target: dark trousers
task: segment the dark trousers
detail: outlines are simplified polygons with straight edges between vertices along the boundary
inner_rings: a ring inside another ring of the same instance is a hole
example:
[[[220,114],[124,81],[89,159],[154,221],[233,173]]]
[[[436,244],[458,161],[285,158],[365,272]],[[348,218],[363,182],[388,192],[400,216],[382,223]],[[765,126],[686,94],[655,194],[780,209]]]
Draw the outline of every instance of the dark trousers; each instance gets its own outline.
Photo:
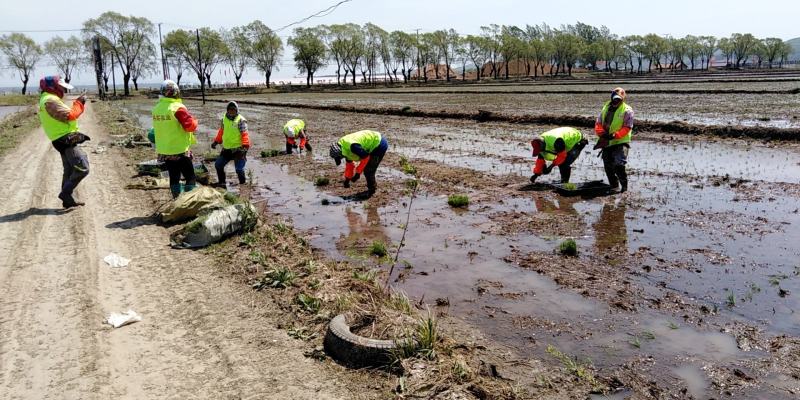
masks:
[[[388,149],[388,141],[383,137],[379,145],[379,146],[370,153],[370,158],[364,170],[364,175],[366,179],[369,192],[373,193],[377,190],[377,185],[375,177],[377,169]]]
[[[176,159],[169,159],[164,161],[169,177],[170,187],[173,197],[177,197],[181,192],[180,180],[182,175],[186,182],[185,187],[185,191],[191,191],[196,185],[196,177],[192,159],[184,155]]]
[[[224,169],[227,164],[232,160],[234,161],[234,168],[240,184],[244,184],[246,181],[245,169],[246,161],[246,150],[233,151],[236,149],[224,149],[217,158],[215,162],[215,167],[217,174],[219,183],[223,185],[226,181]]]
[[[616,188],[621,184],[623,190],[627,190],[628,180],[626,170],[627,159],[629,148],[629,144],[621,144],[607,147],[602,150],[602,156],[604,167],[610,186]]]
[[[87,156],[81,149],[74,145],[60,149],[59,152],[62,160],[63,172],[60,198],[65,199],[72,199],[72,195],[75,189],[78,185],[89,173],[89,164]]]
[[[575,145],[572,150],[569,151],[565,160],[559,167],[559,171],[561,176],[561,183],[565,183],[569,182],[570,177],[571,173],[571,164],[575,162],[580,155],[585,146],[588,144],[588,141],[583,140]]]

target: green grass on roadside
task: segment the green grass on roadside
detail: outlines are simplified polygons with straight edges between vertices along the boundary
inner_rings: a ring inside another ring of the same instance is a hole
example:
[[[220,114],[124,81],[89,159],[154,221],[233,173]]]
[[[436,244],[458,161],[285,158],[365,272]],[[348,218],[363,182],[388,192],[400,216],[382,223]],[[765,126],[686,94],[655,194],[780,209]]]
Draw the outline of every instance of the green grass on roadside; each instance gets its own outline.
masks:
[[[37,104],[38,96],[36,95],[6,94],[8,95],[0,95],[0,106],[16,106],[33,105]]]
[[[39,125],[38,117],[34,108],[30,107],[10,115],[0,121],[0,156],[4,155],[9,151],[17,146],[25,137],[28,134]],[[42,136],[43,140],[47,138]]]

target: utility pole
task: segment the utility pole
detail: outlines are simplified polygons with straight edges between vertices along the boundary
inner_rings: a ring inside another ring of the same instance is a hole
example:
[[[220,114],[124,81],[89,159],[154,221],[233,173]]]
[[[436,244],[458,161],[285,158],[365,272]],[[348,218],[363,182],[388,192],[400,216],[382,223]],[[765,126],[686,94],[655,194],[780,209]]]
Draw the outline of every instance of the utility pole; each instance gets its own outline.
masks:
[[[420,78],[422,72],[421,71],[420,62],[421,64],[420,50],[419,33],[420,29],[416,29],[417,52],[417,65],[418,69],[417,70],[417,82],[419,83]]]
[[[201,86],[202,104],[205,105],[205,76],[203,72],[202,63],[202,55],[201,51],[200,42],[199,29],[196,29],[196,41],[198,56],[198,68],[200,72],[199,74],[200,76]]]
[[[159,38],[161,57],[163,76],[163,80],[169,79],[169,71],[166,59],[164,53],[163,45],[162,32],[161,27],[162,23],[158,23],[159,34]]]
[[[114,52],[111,52],[111,60],[112,78],[113,92],[115,99],[117,96],[116,86],[115,79],[115,61]]]
[[[102,78],[103,72],[103,65],[102,54],[99,37],[95,36],[92,41],[92,45],[94,64],[99,98],[102,100],[106,100],[106,95],[104,90]]]

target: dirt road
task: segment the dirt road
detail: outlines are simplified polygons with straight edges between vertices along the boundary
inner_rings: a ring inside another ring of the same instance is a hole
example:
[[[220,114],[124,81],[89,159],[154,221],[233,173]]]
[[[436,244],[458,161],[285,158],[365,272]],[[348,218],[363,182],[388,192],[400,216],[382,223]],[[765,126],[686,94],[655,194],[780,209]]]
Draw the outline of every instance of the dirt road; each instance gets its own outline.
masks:
[[[98,125],[90,105],[81,120],[82,130],[93,138],[87,147],[92,170],[75,195],[87,206],[64,212],[57,197],[62,171],[60,160],[40,129],[32,132],[18,148],[0,160],[0,251],[0,399],[79,398],[83,399],[134,398],[140,399],[171,398],[258,399],[262,398],[305,399],[363,398],[368,391],[351,383],[343,384],[347,377],[338,368],[306,358],[281,329],[276,328],[270,305],[262,296],[257,298],[224,274],[213,269],[201,253],[169,249],[167,231],[147,218],[156,207],[148,195],[122,189],[130,172],[116,149],[93,154],[98,145],[110,140]],[[144,317],[142,322],[114,330],[103,323],[106,314],[133,309]],[[133,260],[128,267],[113,270],[101,260],[112,251]]]

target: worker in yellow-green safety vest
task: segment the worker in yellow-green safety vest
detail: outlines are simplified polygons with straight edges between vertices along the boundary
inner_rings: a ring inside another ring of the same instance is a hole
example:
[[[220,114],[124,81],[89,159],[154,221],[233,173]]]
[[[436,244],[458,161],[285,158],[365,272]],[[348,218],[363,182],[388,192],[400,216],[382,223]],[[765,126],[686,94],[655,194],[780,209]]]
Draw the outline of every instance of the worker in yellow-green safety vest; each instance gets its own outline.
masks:
[[[368,130],[362,130],[342,137],[335,143],[331,145],[329,154],[334,160],[337,166],[341,164],[343,158],[346,162],[343,186],[349,188],[351,182],[358,181],[362,172],[367,180],[368,195],[372,196],[377,190],[375,175],[378,167],[389,147],[386,139],[379,132]],[[358,166],[354,165],[357,160],[359,162]]]
[[[283,127],[283,133],[286,139],[286,154],[292,154],[293,149],[297,148],[300,154],[304,148],[308,151],[312,150],[311,146],[308,142],[309,138],[306,129],[306,121],[299,119],[290,119]]]
[[[246,180],[245,172],[246,158],[247,153],[250,147],[250,142],[246,119],[239,112],[239,108],[236,102],[230,101],[226,108],[226,114],[221,118],[220,127],[212,144],[212,148],[216,148],[217,145],[222,144],[223,149],[215,162],[215,167],[218,178],[218,183],[221,187],[225,187],[226,180],[224,168],[232,159],[239,184],[244,184]]]
[[[74,87],[56,75],[43,77],[40,81],[40,88],[41,92],[38,106],[38,114],[43,130],[54,147],[59,153],[62,160],[63,172],[60,192],[58,196],[64,208],[70,208],[84,205],[84,203],[76,201],[73,196],[73,192],[78,185],[89,173],[89,164],[87,156],[77,145],[89,139],[89,137],[79,132],[77,121],[84,111],[87,96],[83,94],[73,101],[71,109],[62,100],[65,94],[64,89],[70,90]]]
[[[153,109],[152,114],[156,150],[158,154],[158,160],[164,163],[169,175],[170,187],[173,198],[178,197],[182,190],[180,180],[182,174],[185,181],[184,191],[192,191],[196,185],[196,177],[193,165],[191,146],[197,142],[194,133],[198,126],[198,121],[191,116],[180,98],[180,88],[174,81],[166,80],[161,84],[159,101]]]
[[[613,190],[619,189],[620,193],[627,191],[628,183],[626,168],[628,153],[633,132],[634,111],[625,101],[627,92],[622,88],[618,87],[612,91],[610,100],[605,103],[596,121],[595,132],[599,138],[594,148],[601,150],[604,167],[609,183]]]
[[[537,158],[533,170],[533,174],[530,179],[533,184],[539,176],[549,174],[553,167],[558,166],[562,183],[569,182],[571,171],[571,166],[578,157],[583,149],[588,143],[588,141],[579,130],[571,127],[560,127],[548,131],[541,134],[531,141],[532,149],[532,156]],[[547,166],[547,161],[551,161],[550,166]]]

